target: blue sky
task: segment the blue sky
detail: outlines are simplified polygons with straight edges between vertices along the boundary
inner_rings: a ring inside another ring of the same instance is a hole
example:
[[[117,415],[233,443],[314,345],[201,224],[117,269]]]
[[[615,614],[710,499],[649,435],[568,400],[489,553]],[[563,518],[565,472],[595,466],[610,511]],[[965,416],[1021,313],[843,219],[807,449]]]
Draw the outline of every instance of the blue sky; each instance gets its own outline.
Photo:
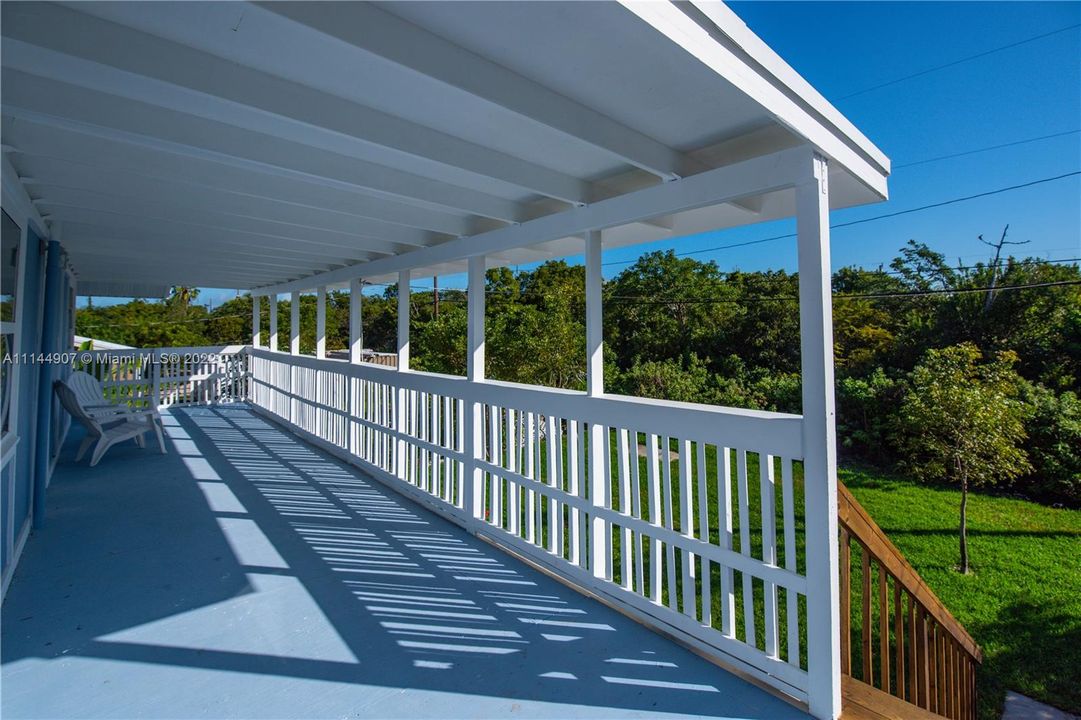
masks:
[[[891,158],[890,202],[833,213],[835,223],[892,212],[1081,170],[1081,134],[1076,134],[905,168],[906,163],[1042,136],[1081,130],[1081,28],[1075,28],[845,99],[847,94],[1081,23],[1081,2],[906,2],[737,2],[730,4],[744,21]],[[987,256],[975,236],[996,237],[1009,222],[1011,239],[1032,241],[1017,252],[1054,259],[1081,257],[1081,175],[1018,191],[833,231],[833,266],[887,264],[908,239],[915,239],[967,264]],[[604,262],[633,261],[641,252],[670,248],[685,251],[779,235],[793,230],[790,220],[605,252]],[[723,269],[795,268],[795,241],[784,240],[767,244],[702,254],[695,257],[716,260]],[[236,295],[233,291],[205,291],[199,300],[217,303]],[[465,277],[445,277],[440,286],[463,287]],[[609,264],[605,273],[609,277],[627,265]]]

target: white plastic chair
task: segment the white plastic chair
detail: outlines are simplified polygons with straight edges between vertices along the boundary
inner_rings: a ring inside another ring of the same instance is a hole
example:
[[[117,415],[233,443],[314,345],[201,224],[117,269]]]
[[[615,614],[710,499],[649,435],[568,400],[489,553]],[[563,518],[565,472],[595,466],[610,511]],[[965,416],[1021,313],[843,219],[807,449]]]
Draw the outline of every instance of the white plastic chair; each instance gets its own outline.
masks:
[[[134,438],[140,447],[145,447],[144,433],[152,431],[155,435],[162,454],[167,453],[157,410],[137,410],[109,403],[88,408],[82,405],[76,392],[64,381],[57,380],[53,386],[63,408],[77,421],[85,427],[87,434],[79,448],[75,460],[80,461],[91,444],[95,444],[89,466],[95,466],[110,447],[125,440]],[[103,397],[99,395],[99,401],[104,401]]]
[[[106,399],[104,395],[104,390],[99,380],[84,371],[73,371],[64,381],[67,387],[72,391],[81,407],[88,411],[106,408],[111,408],[118,412],[127,412],[131,410],[128,406],[116,404]]]

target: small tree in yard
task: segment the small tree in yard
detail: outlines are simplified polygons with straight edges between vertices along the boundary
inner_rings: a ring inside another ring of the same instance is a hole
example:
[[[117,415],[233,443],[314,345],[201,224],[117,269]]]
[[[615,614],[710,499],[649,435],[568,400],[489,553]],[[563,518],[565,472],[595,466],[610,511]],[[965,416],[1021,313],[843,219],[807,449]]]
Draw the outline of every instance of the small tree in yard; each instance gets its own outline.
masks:
[[[1027,455],[1017,446],[1025,437],[1024,424],[1026,407],[1016,398],[1021,380],[1012,367],[1018,358],[1011,352],[1003,352],[985,363],[976,345],[965,343],[937,350],[930,350],[911,374],[911,387],[903,401],[899,418],[906,458],[903,464],[921,480],[936,482],[945,481],[960,484],[961,493],[959,537],[960,545],[959,571],[966,574],[969,569],[966,514],[969,488],[1005,482],[1029,470]]]

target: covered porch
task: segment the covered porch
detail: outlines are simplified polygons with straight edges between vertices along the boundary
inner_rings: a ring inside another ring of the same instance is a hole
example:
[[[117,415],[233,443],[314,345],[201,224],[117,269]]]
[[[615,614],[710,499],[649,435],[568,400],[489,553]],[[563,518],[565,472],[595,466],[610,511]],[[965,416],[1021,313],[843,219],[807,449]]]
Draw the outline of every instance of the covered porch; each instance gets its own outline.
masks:
[[[249,292],[253,311],[234,347],[113,350],[76,358],[116,402],[166,411],[173,453],[159,457],[124,447],[93,470],[71,465],[62,451],[67,422],[51,394],[72,363],[23,363],[6,372],[3,449],[4,714],[35,716],[672,716],[836,718],[861,706],[841,696],[858,674],[864,693],[954,718],[973,717],[975,646],[868,520],[839,502],[836,466],[829,212],[885,199],[890,160],[720,2],[688,3],[7,3],[3,6],[3,227],[19,250],[3,265],[15,312],[3,325],[4,346],[45,359],[72,347],[75,295],[159,297],[178,284]],[[794,217],[798,263],[802,413],[795,415],[619,396],[605,390],[603,252],[612,248]],[[583,387],[575,390],[503,382],[489,377],[485,336],[488,268],[578,257],[585,271]],[[466,284],[465,375],[426,374],[410,367],[410,292],[419,280],[458,274]],[[364,291],[372,283],[396,288],[396,345],[391,368],[364,361]],[[879,624],[850,625],[850,543],[878,573]],[[349,291],[348,347],[327,348],[326,295]],[[316,294],[314,354],[301,354],[300,294]]]
[[[805,713],[469,534],[357,470],[300,440],[286,429],[240,404],[172,409],[164,414],[170,453],[162,456],[127,443],[95,469],[69,462],[78,436],[69,439],[54,477],[46,512],[50,530],[31,541],[4,604],[2,715],[13,718],[104,717],[398,717],[653,718],[657,717],[806,718]]]

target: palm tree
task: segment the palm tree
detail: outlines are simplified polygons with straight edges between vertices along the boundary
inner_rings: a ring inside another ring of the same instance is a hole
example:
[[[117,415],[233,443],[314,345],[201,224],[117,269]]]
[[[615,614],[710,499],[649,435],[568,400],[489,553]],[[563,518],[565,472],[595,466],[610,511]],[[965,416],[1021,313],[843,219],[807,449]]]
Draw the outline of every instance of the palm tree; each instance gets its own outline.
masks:
[[[188,309],[192,303],[198,296],[200,292],[198,288],[187,286],[173,286],[170,291],[170,295],[167,301],[169,305],[177,310],[179,315],[186,315]]]

